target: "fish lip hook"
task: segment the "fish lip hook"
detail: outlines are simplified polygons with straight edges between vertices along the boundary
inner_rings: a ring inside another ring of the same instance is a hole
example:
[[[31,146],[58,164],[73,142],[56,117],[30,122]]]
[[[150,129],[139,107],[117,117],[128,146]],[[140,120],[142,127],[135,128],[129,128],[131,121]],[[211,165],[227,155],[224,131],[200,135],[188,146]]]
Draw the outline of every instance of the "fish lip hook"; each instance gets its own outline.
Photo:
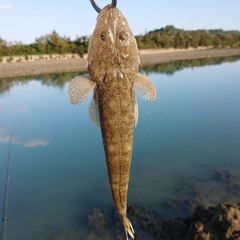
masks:
[[[99,13],[101,10],[101,8],[96,4],[95,0],[90,0],[91,3],[94,9]],[[117,4],[117,0],[112,0],[111,7],[114,8],[115,8]]]

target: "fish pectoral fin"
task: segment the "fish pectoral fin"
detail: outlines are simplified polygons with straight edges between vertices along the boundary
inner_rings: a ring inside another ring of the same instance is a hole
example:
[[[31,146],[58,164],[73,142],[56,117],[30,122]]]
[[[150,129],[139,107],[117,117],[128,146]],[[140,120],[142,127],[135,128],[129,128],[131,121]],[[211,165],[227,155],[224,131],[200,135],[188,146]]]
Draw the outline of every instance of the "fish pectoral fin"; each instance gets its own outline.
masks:
[[[137,77],[134,82],[134,87],[135,89],[141,97],[142,99],[150,101],[155,101],[157,98],[156,90],[154,85],[152,81],[146,76],[142,74],[138,73],[137,76]]]
[[[95,92],[94,95],[92,99],[91,100],[89,107],[89,116],[91,120],[91,121],[97,128],[101,129],[100,126],[99,110],[98,105],[96,98]]]
[[[96,83],[92,81],[89,75],[90,74],[83,74],[85,75],[78,76],[72,80],[71,81],[68,87],[68,93],[72,104],[79,104],[83,102],[95,87]]]
[[[128,233],[130,235],[133,240],[134,238],[134,230],[132,225],[129,219],[127,217],[123,224],[125,229],[126,235],[126,239],[128,240]]]
[[[135,100],[134,109],[134,113],[135,127],[137,126],[138,120],[138,106],[136,98]]]

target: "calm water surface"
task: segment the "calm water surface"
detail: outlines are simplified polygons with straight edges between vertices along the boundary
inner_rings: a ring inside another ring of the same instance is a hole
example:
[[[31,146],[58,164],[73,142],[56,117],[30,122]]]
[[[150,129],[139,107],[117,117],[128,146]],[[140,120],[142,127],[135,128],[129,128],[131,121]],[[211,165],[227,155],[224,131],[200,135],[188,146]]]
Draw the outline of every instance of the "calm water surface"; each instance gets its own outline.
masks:
[[[78,106],[70,104],[67,92],[69,80],[78,74],[45,76],[40,78],[16,79],[2,81],[0,85],[0,212],[2,207],[6,170],[8,147],[5,143],[9,140],[9,134],[13,131],[13,137],[9,197],[9,203],[8,240],[14,240],[33,239],[37,240],[48,239],[62,239],[55,236],[60,232],[66,233],[65,239],[83,239],[87,232],[87,217],[95,207],[99,208],[113,205],[109,187],[106,167],[100,132],[90,121],[88,115],[88,107],[91,97]],[[236,176],[240,176],[240,60],[216,64],[195,67],[193,62],[186,68],[183,63],[172,65],[163,65],[146,68],[143,73],[148,75],[153,81],[156,87],[158,96],[157,102],[147,102],[138,98],[139,112],[139,121],[136,129],[128,201],[130,205],[140,204],[155,210],[165,217],[169,218],[186,215],[184,211],[173,209],[166,207],[166,201],[175,195],[174,186],[184,179],[195,182],[203,177],[210,176],[214,173],[215,169],[224,170],[228,169]]]

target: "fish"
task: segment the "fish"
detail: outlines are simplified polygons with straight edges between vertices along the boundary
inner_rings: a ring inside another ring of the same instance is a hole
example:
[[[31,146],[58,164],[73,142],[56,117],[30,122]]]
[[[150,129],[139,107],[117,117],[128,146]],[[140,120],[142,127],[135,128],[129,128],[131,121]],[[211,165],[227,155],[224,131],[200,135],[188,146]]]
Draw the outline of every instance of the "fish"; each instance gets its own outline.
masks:
[[[128,239],[128,233],[133,240],[134,238],[134,230],[130,221],[127,217],[127,199],[134,138],[134,129],[138,121],[138,107],[135,92],[137,92],[142,99],[150,101],[155,101],[157,97],[155,86],[148,76],[139,73],[140,59],[136,40],[132,32],[126,19],[117,7],[113,7],[109,4],[104,7],[98,14],[96,25],[89,41],[87,63],[87,67],[88,73],[76,77],[69,83],[68,90],[71,104],[80,104],[93,92],[89,108],[89,115],[92,123],[98,127],[101,131],[102,138],[106,161],[110,186],[113,200],[117,211],[122,221],[126,234],[126,239]]]

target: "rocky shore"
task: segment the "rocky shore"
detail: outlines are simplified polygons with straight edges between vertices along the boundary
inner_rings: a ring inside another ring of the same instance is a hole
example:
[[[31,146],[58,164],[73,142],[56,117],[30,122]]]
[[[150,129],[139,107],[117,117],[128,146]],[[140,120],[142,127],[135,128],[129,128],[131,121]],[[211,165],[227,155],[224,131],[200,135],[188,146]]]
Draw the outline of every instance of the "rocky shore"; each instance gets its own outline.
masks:
[[[136,206],[128,208],[128,215],[135,229],[135,240],[235,240],[240,239],[240,205],[232,205],[225,203],[221,203],[216,206],[206,209],[201,206],[196,207],[191,217],[179,218],[172,220],[165,220],[157,213],[152,210],[145,207]],[[125,240],[125,235],[123,227],[116,213],[114,213],[114,209],[96,209],[96,207],[88,218],[88,223],[90,230],[89,235],[83,240],[100,240],[104,239],[106,240],[110,239]],[[111,224],[115,221],[115,225]]]
[[[135,233],[135,240],[240,240],[240,206],[239,202],[240,190],[240,177],[234,174],[229,170],[220,170],[216,169],[212,174],[204,176],[194,182],[183,177],[175,187],[173,197],[159,202],[159,204],[163,204],[165,210],[171,215],[171,212],[186,212],[182,217],[170,218],[164,217],[158,212],[146,206],[129,206],[127,210],[127,215],[134,227]],[[114,207],[110,206],[100,207],[96,206],[84,217],[86,224],[83,229],[88,229],[77,239],[90,240],[126,240],[125,233],[122,223]],[[69,239],[80,231],[78,225],[75,225],[71,228],[64,228],[55,233],[52,239],[57,240]],[[80,212],[78,216],[83,216]]]
[[[164,203],[167,209],[177,211],[179,208],[187,210],[187,217],[168,219],[163,218],[158,212],[143,206],[128,206],[128,216],[134,227],[136,240],[214,240],[235,240],[240,239],[240,204],[236,205],[232,203],[238,203],[240,192],[240,180],[238,176],[234,176],[229,170],[220,171],[216,170],[212,175],[204,177],[196,182],[192,182],[186,179],[174,187],[175,191],[175,197]],[[114,208],[94,208],[92,212],[88,217],[88,221],[89,233],[85,240],[115,239],[121,240],[125,240],[125,235],[122,224]]]
[[[0,63],[0,79],[14,77],[26,76],[30,76],[42,74],[66,72],[77,72],[86,70],[87,60],[84,58],[70,58],[68,59],[56,59],[46,60],[42,59],[38,61],[26,61],[20,62]],[[221,49],[203,49],[197,50],[193,49],[187,50],[175,50],[171,49],[167,50],[148,50],[140,51],[141,66],[164,63],[179,60],[209,58],[221,57],[238,56],[240,57],[240,48],[225,48]]]

